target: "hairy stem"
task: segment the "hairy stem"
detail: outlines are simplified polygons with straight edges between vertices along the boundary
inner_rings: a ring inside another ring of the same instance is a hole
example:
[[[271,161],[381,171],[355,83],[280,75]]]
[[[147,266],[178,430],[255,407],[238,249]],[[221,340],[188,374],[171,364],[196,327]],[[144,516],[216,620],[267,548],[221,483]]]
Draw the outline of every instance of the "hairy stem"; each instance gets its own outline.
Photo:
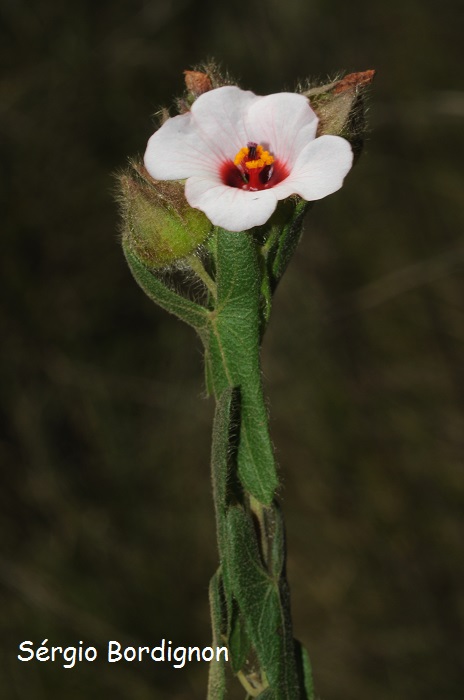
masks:
[[[204,267],[200,259],[194,255],[186,257],[186,261],[190,267],[204,284],[213,297],[213,299],[217,299],[217,289],[216,285],[214,281],[210,276]]]
[[[266,269],[259,259],[260,251],[250,233],[232,233],[218,230],[216,268],[217,299],[214,311],[210,312],[210,332],[205,343],[206,358],[217,403],[213,440],[212,471],[221,566],[215,580],[220,580],[223,604],[219,617],[217,609],[213,615],[213,626],[229,644],[232,668],[249,695],[258,697],[263,693],[276,700],[302,700],[306,697],[298,677],[285,571],[285,549],[282,520],[274,500],[278,482],[261,379],[260,358],[260,340],[262,333],[261,297]],[[221,700],[224,695],[210,695],[208,700]]]

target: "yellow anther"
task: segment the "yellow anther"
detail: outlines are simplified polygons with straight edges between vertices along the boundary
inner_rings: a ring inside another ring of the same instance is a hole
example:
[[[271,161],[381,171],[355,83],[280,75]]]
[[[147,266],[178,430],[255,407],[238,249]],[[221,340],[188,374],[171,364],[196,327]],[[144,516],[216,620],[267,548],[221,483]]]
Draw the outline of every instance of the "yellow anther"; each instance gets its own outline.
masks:
[[[264,160],[261,158],[259,159],[245,162],[245,166],[249,169],[262,168],[265,164]]]
[[[249,150],[248,147],[242,147],[236,155],[234,159],[234,164],[238,166],[242,161],[248,154]]]
[[[249,169],[262,168],[273,163],[274,162],[274,158],[269,152],[264,150],[261,145],[257,145],[254,150],[256,158],[245,162],[244,165]],[[239,167],[249,154],[250,149],[248,147],[244,147],[239,150],[234,159],[234,164]]]

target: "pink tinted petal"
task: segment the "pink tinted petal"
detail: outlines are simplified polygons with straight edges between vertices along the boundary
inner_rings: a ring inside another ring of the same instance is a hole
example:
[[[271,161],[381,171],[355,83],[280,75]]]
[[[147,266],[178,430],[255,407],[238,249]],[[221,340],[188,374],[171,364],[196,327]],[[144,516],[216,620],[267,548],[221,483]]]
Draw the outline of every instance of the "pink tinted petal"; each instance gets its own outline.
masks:
[[[193,177],[187,180],[185,191],[186,198],[190,205],[203,211],[213,224],[230,231],[244,231],[263,224],[267,221],[277,206],[277,199],[274,189],[251,192],[223,185],[220,180],[200,177]]]
[[[296,160],[301,150],[311,141],[315,138],[318,121],[316,114],[311,108],[307,98],[302,95],[291,93],[279,93],[262,97],[250,105],[246,117],[247,130],[252,140],[257,142],[270,150],[272,154],[291,168]]]
[[[147,170],[157,180],[183,179],[195,175],[201,176],[216,173],[224,159],[233,159],[237,152],[249,141],[244,122],[244,114],[250,105],[258,99],[252,92],[242,90],[233,86],[225,86],[202,94],[193,104],[190,112],[167,120],[149,139],[144,159]]]
[[[340,189],[344,178],[352,166],[353,154],[349,142],[340,137],[331,135],[324,135],[309,143],[301,152],[288,178],[277,185],[274,190],[278,200],[283,199],[293,194],[297,194],[307,201],[318,200]]]
[[[195,126],[202,135],[202,139],[209,142],[210,146],[220,155],[221,159],[233,159],[237,152],[250,141],[245,122],[245,115],[252,105],[261,99],[250,91],[245,91],[235,86],[224,86],[203,94],[193,103],[191,110]]]
[[[205,142],[195,125],[191,113],[168,119],[149,139],[144,158],[145,166],[152,177],[159,180],[184,179],[193,175],[201,175],[214,172],[217,168],[217,155],[211,150],[209,142]]]

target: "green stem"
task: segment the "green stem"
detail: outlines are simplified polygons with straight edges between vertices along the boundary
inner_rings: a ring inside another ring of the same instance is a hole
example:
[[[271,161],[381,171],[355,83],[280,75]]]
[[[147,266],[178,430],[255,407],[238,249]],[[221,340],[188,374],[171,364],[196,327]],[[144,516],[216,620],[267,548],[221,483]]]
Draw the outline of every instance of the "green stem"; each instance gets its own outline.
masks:
[[[263,321],[261,309],[263,284],[266,268],[259,260],[260,251],[251,233],[235,233],[219,230],[217,234],[216,265],[217,300],[215,309],[209,315],[209,336],[203,335],[211,386],[216,396],[217,406],[213,436],[212,470],[221,566],[219,575],[223,592],[223,610],[218,614],[217,605],[213,615],[213,626],[222,630],[222,636],[227,639],[232,658],[232,667],[247,692],[254,697],[268,690],[273,700],[301,700],[305,697],[298,675],[284,567],[285,553],[282,521],[274,500],[278,481],[261,378],[260,349]],[[258,667],[250,670],[250,657],[258,658]],[[211,694],[208,700],[220,700],[224,696]]]
[[[216,272],[217,302],[215,310],[210,313],[209,335],[205,344],[207,365],[210,369],[212,387],[217,398],[228,387],[238,388],[241,420],[238,447],[238,473],[245,489],[264,505],[268,505],[272,502],[278,483],[274,456],[268,428],[268,417],[262,389],[260,362],[260,285],[261,273],[256,245],[250,233],[233,233],[219,230],[217,236],[217,268]]]
[[[202,263],[200,259],[194,255],[186,257],[186,261],[190,267],[204,284],[213,297],[213,299],[217,299],[217,289],[216,285],[214,281],[207,272]]]
[[[275,497],[279,484],[271,440],[261,378],[260,343],[269,319],[273,293],[299,241],[306,203],[298,202],[284,226],[275,224],[265,245],[258,244],[251,232],[234,233],[218,229],[207,244],[215,279],[211,278],[198,258],[191,255],[186,262],[209,291],[208,308],[193,301],[171,287],[163,272],[150,270],[136,255],[127,241],[123,242],[126,259],[137,282],[152,300],[196,329],[204,345],[207,390],[215,395],[217,404],[213,432],[212,463],[213,492],[216,512],[220,565],[209,586],[214,645],[226,643],[230,653],[230,668],[242,683],[248,698],[256,697],[265,700],[314,700],[310,665],[304,651],[293,638],[288,591],[285,570],[285,542],[283,522]],[[226,672],[224,660],[211,663],[207,700],[224,700],[226,693]]]

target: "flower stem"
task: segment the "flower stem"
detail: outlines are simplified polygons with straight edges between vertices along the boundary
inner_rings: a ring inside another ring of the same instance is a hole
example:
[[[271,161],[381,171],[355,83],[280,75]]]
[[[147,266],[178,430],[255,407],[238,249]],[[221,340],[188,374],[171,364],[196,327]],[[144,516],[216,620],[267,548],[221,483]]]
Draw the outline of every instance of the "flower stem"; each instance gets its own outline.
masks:
[[[186,261],[190,267],[204,284],[213,297],[213,299],[217,299],[217,289],[216,285],[214,281],[207,272],[203,265],[201,261],[196,255],[191,255],[186,258]]]
[[[256,697],[264,696],[278,700],[303,700],[307,698],[297,668],[285,571],[285,549],[282,517],[274,499],[278,482],[261,379],[260,358],[260,341],[262,334],[262,283],[266,268],[259,259],[260,249],[250,233],[234,233],[218,230],[217,235],[216,266],[217,299],[214,310],[210,312],[209,335],[204,335],[206,362],[217,405],[213,434],[212,473],[221,564],[215,580],[221,591],[222,608],[213,610],[213,626],[227,642],[232,669],[249,695]],[[222,700],[223,694],[210,694],[207,700]]]
[[[217,299],[216,307],[210,314],[210,331],[206,346],[206,361],[211,371],[212,388],[217,398],[228,387],[237,388],[239,393],[240,411],[240,436],[237,447],[238,473],[244,488],[260,502],[269,505],[273,498],[278,482],[273,451],[268,429],[267,411],[264,400],[261,377],[260,360],[260,269],[257,249],[253,238],[247,233],[234,233],[218,230],[216,267]]]

